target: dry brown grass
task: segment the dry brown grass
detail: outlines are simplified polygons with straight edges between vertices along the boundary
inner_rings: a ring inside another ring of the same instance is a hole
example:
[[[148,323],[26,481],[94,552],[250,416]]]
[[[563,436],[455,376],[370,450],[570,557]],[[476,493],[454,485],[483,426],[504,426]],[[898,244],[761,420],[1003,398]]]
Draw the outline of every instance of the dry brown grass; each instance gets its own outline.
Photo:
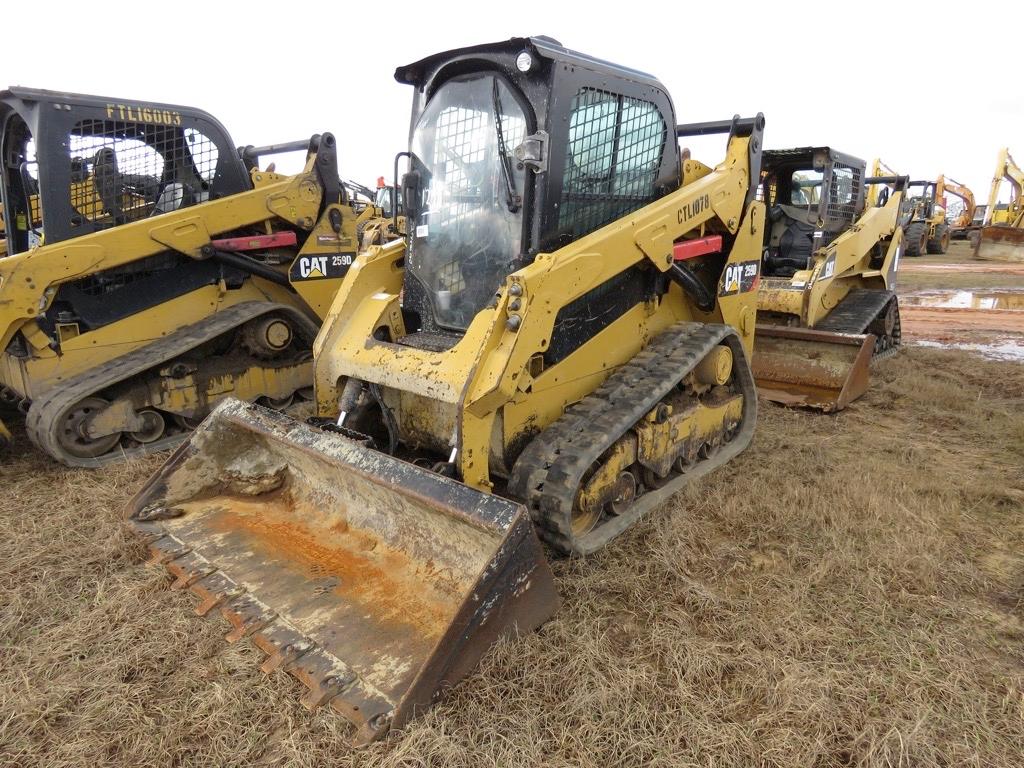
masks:
[[[882,364],[870,395],[836,418],[764,406],[755,444],[732,465],[690,489],[596,558],[555,563],[564,608],[540,631],[520,643],[502,645],[438,707],[403,734],[358,753],[346,747],[343,721],[324,712],[310,717],[297,703],[297,686],[282,673],[268,678],[257,671],[258,652],[222,643],[223,623],[193,617],[189,596],[166,591],[164,576],[141,565],[142,549],[118,528],[119,507],[156,462],[99,472],[57,470],[39,458],[4,459],[0,505],[0,764],[24,766],[173,765],[597,766],[618,765],[782,766],[1013,766],[1024,760],[1024,366],[984,361],[961,353],[911,349]]]

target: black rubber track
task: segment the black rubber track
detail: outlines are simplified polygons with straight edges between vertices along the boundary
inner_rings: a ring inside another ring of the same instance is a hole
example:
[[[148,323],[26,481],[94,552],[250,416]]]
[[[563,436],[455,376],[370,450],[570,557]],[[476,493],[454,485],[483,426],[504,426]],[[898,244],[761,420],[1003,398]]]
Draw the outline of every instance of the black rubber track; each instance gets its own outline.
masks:
[[[648,346],[610,376],[596,391],[568,409],[563,416],[534,438],[515,463],[508,486],[509,494],[527,504],[542,539],[563,554],[585,555],[594,552],[639,520],[641,516],[680,490],[688,482],[728,462],[749,444],[755,429],[757,394],[750,366],[735,330],[725,325],[683,322],[676,324],[658,336]],[[576,537],[571,531],[571,513],[581,482],[589,468],[684,378],[705,357],[722,342],[732,350],[735,382],[744,400],[741,420],[731,440],[712,456],[698,461],[682,474],[677,474],[660,488],[647,490],[623,514],[607,518],[584,536]]]

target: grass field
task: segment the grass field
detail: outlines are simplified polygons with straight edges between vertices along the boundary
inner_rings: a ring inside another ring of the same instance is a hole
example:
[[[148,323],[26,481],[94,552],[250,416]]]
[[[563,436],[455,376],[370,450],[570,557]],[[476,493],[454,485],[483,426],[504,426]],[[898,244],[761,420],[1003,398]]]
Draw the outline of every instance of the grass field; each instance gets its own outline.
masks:
[[[0,510],[0,766],[317,766],[321,765],[556,766],[680,765],[721,766],[1021,766],[1024,755],[1024,366],[956,353],[910,347],[877,367],[869,395],[833,418],[763,405],[754,445],[726,468],[697,483],[595,558],[554,563],[564,606],[552,621],[521,643],[501,645],[433,711],[398,736],[359,752],[347,748],[345,721],[325,711],[310,715],[298,705],[299,686],[282,673],[267,677],[257,670],[261,655],[246,644],[225,645],[223,622],[194,617],[190,596],[167,591],[164,573],[142,565],[143,548],[121,530],[119,514],[126,499],[159,462],[151,460],[97,472],[57,469],[40,457],[2,457]]]

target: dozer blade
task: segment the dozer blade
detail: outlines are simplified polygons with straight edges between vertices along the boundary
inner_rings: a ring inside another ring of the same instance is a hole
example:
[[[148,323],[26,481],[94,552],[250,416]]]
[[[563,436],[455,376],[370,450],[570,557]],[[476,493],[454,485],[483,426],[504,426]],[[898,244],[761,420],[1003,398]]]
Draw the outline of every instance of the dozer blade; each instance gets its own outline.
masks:
[[[871,334],[852,334],[799,328],[757,325],[752,366],[760,397],[786,405],[807,407],[829,412],[841,411],[868,389],[870,362],[876,338]]]
[[[436,700],[441,690],[469,673],[485,651],[502,635],[529,631],[547,620],[559,605],[553,579],[525,507],[372,450],[345,437],[300,423],[272,411],[230,399],[223,401],[134,498],[127,509],[131,527],[148,541],[153,561],[163,564],[176,578],[171,588],[188,588],[201,599],[196,611],[202,616],[217,607],[233,626],[227,641],[248,637],[268,655],[263,670],[284,669],[308,687],[303,703],[310,709],[327,703],[357,726],[354,742],[362,745],[405,723]]]
[[[975,253],[975,258],[989,260],[1024,263],[1024,229],[1005,226],[988,226],[980,229],[980,237]]]

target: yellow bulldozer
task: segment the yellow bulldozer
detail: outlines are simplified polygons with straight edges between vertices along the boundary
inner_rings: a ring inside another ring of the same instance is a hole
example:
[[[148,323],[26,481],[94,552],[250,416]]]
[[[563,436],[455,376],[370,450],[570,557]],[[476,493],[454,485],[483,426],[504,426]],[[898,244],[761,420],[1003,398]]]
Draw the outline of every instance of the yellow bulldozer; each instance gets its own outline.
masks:
[[[868,388],[870,362],[895,351],[900,342],[899,307],[894,291],[902,241],[902,226],[908,216],[903,201],[908,178],[894,175],[865,177],[865,161],[825,146],[764,151],[760,195],[769,209],[763,247],[763,271],[758,298],[758,328],[752,365],[761,396],[779,403],[817,408],[828,412],[841,410]]]
[[[306,706],[330,705],[356,725],[355,741],[366,742],[402,726],[467,673],[496,638],[539,626],[557,607],[556,590],[536,534],[557,552],[584,555],[598,550],[689,481],[728,462],[749,444],[755,424],[756,392],[748,361],[754,336],[764,205],[756,199],[763,117],[676,126],[672,100],[657,78],[565,49],[548,37],[516,39],[440,53],[396,70],[396,79],[413,88],[413,118],[401,199],[409,223],[407,239],[368,249],[354,263],[314,344],[317,417],[306,424],[255,404],[223,401],[130,503],[130,523],[183,588],[200,596],[199,614],[217,610],[233,625],[228,641],[248,637],[268,654],[264,670],[284,669],[306,684]],[[683,157],[676,137],[717,132],[729,134],[725,159],[714,167]]]
[[[971,236],[975,259],[1024,262],[1024,181],[1024,171],[1014,161],[1007,148],[1001,148],[991,186],[983,227]],[[998,205],[999,193],[1004,180],[1010,185],[1011,193],[1009,204],[1002,210]]]
[[[0,92],[0,136],[7,256],[0,260],[0,399],[23,409],[28,437],[45,453],[70,466],[89,466],[176,444],[226,395],[282,407],[312,385],[311,347],[319,326],[356,254],[358,227],[377,216],[372,205],[360,211],[338,176],[336,143],[329,133],[291,144],[236,150],[223,126],[206,112],[186,107],[20,88]],[[290,178],[257,168],[260,155],[306,149],[305,170]]]

